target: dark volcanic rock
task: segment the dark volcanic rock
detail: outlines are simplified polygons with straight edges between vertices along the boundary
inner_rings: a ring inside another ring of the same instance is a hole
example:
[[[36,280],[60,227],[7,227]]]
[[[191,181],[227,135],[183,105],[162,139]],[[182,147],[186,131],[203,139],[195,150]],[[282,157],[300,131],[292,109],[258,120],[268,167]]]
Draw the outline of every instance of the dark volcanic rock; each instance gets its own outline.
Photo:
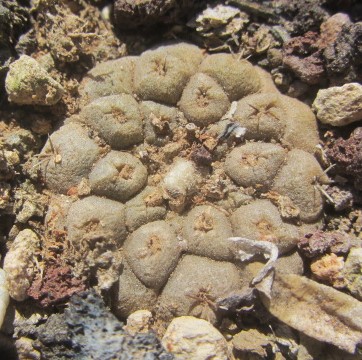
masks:
[[[162,360],[170,360],[174,357],[165,351],[153,333],[142,334],[138,334],[131,336],[124,331],[122,325],[117,319],[105,306],[101,298],[93,292],[85,292],[80,295],[74,295],[71,299],[69,306],[62,315],[56,314],[51,315],[46,323],[40,326],[37,332],[38,342],[38,346],[42,354],[45,359],[76,359],[80,360],[91,359],[99,359],[106,360],[110,359],[129,360],[133,359]]]
[[[314,31],[318,30],[321,24],[329,15],[327,11],[321,7],[322,1],[314,0],[307,0],[303,1],[295,0],[290,1],[286,0],[284,2],[284,13],[292,15],[291,32],[294,36],[295,35],[303,34],[308,31]]]
[[[322,22],[326,15],[326,12],[321,9],[320,7],[316,6],[311,6],[307,3],[301,6],[297,15],[294,19],[295,24],[293,29],[295,33],[302,33],[309,30],[313,30]]]
[[[334,78],[333,85],[339,85],[346,82],[359,81],[362,79],[362,72],[361,68],[362,62],[362,21],[354,24],[347,24],[343,26],[341,32],[334,43],[330,44],[324,51],[325,64],[329,77]]]

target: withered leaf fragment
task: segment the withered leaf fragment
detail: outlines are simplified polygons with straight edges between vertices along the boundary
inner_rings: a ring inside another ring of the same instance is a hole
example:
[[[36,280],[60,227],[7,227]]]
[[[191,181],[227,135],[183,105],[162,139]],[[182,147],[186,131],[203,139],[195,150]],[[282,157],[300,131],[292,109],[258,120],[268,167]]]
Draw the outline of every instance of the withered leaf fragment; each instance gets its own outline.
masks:
[[[261,294],[262,300],[264,304],[271,313],[286,324],[315,339],[332,344],[350,353],[354,353],[356,346],[362,342],[362,303],[352,297],[330,287],[313,281],[301,276],[292,274],[277,274],[274,281],[271,293],[271,298],[269,299]]]

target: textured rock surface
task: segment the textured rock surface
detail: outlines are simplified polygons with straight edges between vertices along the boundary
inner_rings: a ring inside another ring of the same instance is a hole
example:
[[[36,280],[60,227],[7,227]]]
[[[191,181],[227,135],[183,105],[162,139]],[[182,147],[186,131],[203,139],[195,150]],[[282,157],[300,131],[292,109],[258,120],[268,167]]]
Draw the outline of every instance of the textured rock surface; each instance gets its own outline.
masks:
[[[311,265],[311,270],[314,276],[319,280],[332,285],[337,288],[343,288],[345,284],[344,283],[343,271],[344,265],[344,261],[343,257],[339,257],[334,254],[327,254],[320,259],[314,261]]]
[[[36,254],[40,249],[40,241],[37,235],[32,230],[27,229],[20,232],[15,239],[4,259],[4,269],[7,275],[8,288],[10,296],[17,301],[21,301],[27,299],[27,290],[31,285],[37,269],[36,258]]]
[[[45,69],[42,68],[36,60],[26,55],[22,55],[21,57],[10,65],[5,84],[10,101],[19,104],[53,105],[59,101],[63,93],[63,89],[61,85],[50,76]]]
[[[338,138],[330,147],[326,152],[328,157],[332,162],[336,164],[336,167],[341,174],[350,175],[354,178],[354,184],[357,189],[362,189],[362,127],[357,127],[351,134],[348,139]]]
[[[313,258],[324,254],[328,252],[337,253],[348,253],[351,246],[351,238],[345,233],[336,231],[324,232],[319,230],[313,233],[307,233],[300,239],[298,243],[298,247],[304,256]]]
[[[352,81],[361,80],[361,60],[362,48],[360,44],[362,35],[362,22],[360,21],[355,23],[345,24],[342,29],[335,42],[332,43],[324,50],[323,55],[325,59],[326,67],[328,74],[332,79],[332,83],[337,85]]]
[[[314,32],[307,32],[304,36],[296,37],[288,41],[284,46],[285,57],[283,59],[283,64],[292,71],[304,82],[310,84],[317,84],[323,79],[324,73],[323,61],[319,58],[317,50],[318,50],[317,44],[318,35]]]
[[[361,277],[362,269],[362,248],[353,248],[350,252],[345,263],[344,272],[344,276],[346,280],[348,290],[354,295],[357,299],[362,300],[362,275]]]
[[[318,141],[316,120],[311,110],[299,101],[280,94],[272,84],[270,76],[245,60],[239,60],[230,54],[207,55],[196,46],[184,43],[161,45],[138,56],[126,57],[100,64],[91,70],[80,85],[81,107],[79,114],[65,121],[65,125],[51,135],[41,154],[40,170],[45,184],[52,192],[64,194],[70,203],[70,210],[63,208],[64,224],[60,229],[67,235],[69,247],[80,254],[75,262],[78,270],[85,261],[100,289],[109,289],[117,273],[119,280],[113,300],[115,313],[123,318],[140,309],[154,311],[156,316],[171,321],[174,316],[193,315],[216,322],[219,315],[216,300],[249,285],[250,275],[242,269],[238,252],[228,238],[234,236],[243,236],[275,243],[282,254],[295,248],[306,222],[313,223],[320,219],[324,202],[313,182],[316,176],[321,182],[328,181],[312,154]],[[110,267],[112,274],[105,283],[100,274]],[[250,221],[251,212],[258,219]],[[281,203],[276,207],[270,199]]]
[[[316,84],[326,79],[326,73],[325,64],[326,60],[323,55],[326,48],[328,49],[333,48],[342,32],[343,26],[347,28],[352,24],[347,14],[338,13],[326,19],[320,26],[320,34],[311,30],[300,36],[294,37],[286,42],[284,45],[284,51],[283,64],[305,83],[312,84]]]
[[[253,356],[253,355],[257,358],[263,358],[267,357],[267,353],[266,349],[269,344],[269,340],[267,336],[255,329],[248,330],[242,331],[234,336],[232,341],[234,349],[239,353],[240,352],[247,357],[245,353],[249,353],[254,354],[248,356]]]
[[[14,61],[16,54],[22,53],[19,45],[20,41],[18,41],[29,28],[30,22],[30,17],[29,10],[26,6],[26,4],[21,4],[17,1],[12,0],[8,1],[2,1],[0,5],[0,46],[1,50],[0,69],[0,86],[1,92],[0,97],[3,101],[4,81],[8,67],[12,61]]]
[[[34,299],[42,306],[46,307],[64,302],[72,295],[83,291],[87,288],[84,279],[76,278],[73,273],[71,267],[65,265],[58,262],[54,262],[51,264],[47,264],[45,272],[37,275],[31,285],[27,290],[27,295]]]
[[[172,355],[167,353],[162,346],[153,333],[138,334],[134,336],[127,334],[122,325],[113,314],[110,313],[99,296],[92,292],[88,292],[81,295],[74,295],[71,299],[69,306],[62,315],[58,314],[51,315],[45,324],[41,325],[37,330],[39,342],[39,346],[42,356],[47,359],[67,359],[71,358],[82,359],[100,359],[109,360],[117,358],[121,360],[134,359],[152,359],[169,360],[173,359]]]
[[[5,271],[2,269],[0,269],[0,327],[2,326],[6,312],[10,300],[7,282],[6,275]]]
[[[138,310],[128,316],[126,325],[124,328],[126,331],[132,335],[134,335],[137,333],[146,333],[150,331],[151,326],[153,319],[152,314],[150,311],[146,310]]]
[[[17,340],[16,341],[16,347],[19,360],[24,360],[28,359],[37,360],[41,360],[41,353],[33,348],[33,343],[32,339],[26,337],[22,337]]]
[[[175,318],[168,327],[162,341],[163,346],[174,355],[174,358],[180,360],[194,359],[203,360],[211,359],[220,360],[225,360],[229,359],[228,346],[226,341],[222,334],[211,325],[211,324],[204,320],[189,316],[182,316],[184,317]]]
[[[317,117],[322,123],[329,124],[333,126],[343,126],[358,121],[362,119],[362,85],[357,83],[350,83],[339,87],[331,87],[327,89],[323,89],[319,91],[313,105]]]

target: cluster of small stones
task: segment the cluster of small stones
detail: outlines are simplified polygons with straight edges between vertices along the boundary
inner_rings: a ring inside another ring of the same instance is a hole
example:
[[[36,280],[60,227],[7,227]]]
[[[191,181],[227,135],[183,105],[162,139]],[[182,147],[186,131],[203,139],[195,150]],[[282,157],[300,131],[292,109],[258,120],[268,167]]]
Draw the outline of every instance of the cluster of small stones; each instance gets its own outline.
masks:
[[[161,46],[145,52],[139,57],[130,56],[100,64],[90,71],[80,87],[81,111],[53,133],[42,151],[40,167],[45,184],[53,193],[66,195],[71,204],[66,218],[67,237],[75,248],[95,248],[97,242],[114,242],[123,255],[115,302],[115,311],[122,318],[139,309],[148,309],[170,317],[190,315],[216,320],[215,300],[246,287],[251,278],[237,258],[234,244],[227,239],[233,236],[274,242],[282,255],[294,249],[300,236],[308,229],[317,227],[323,213],[323,198],[319,190],[326,177],[313,155],[318,138],[315,118],[309,107],[298,101],[280,94],[267,73],[230,54],[208,55],[194,45],[179,43]]]

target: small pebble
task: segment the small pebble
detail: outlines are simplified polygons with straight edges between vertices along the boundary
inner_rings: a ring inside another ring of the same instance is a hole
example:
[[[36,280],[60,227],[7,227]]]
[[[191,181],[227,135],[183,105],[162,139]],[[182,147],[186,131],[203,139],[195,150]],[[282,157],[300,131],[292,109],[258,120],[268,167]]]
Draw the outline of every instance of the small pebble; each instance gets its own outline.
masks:
[[[242,353],[246,358],[257,358],[255,359],[262,358],[267,358],[267,352],[266,347],[270,346],[270,342],[267,336],[255,329],[248,330],[242,331],[234,336],[232,342],[235,350]]]
[[[39,249],[39,240],[37,235],[30,229],[24,229],[16,237],[4,259],[4,269],[7,275],[7,283],[10,296],[17,301],[23,301],[28,297],[27,292],[33,280],[35,274],[36,262],[35,254]]]
[[[344,280],[342,272],[344,267],[344,262],[343,257],[339,257],[333,253],[332,254],[328,254],[324,256],[320,259],[314,261],[311,265],[311,270],[315,277],[320,280],[332,285],[337,288],[343,288],[345,284],[344,285]]]
[[[168,327],[162,341],[163,346],[165,347],[167,351],[171,352],[176,360],[187,360],[191,359],[198,360],[205,360],[209,359],[218,360],[225,360],[230,358],[229,355],[227,342],[221,333],[208,322],[204,320],[189,316],[183,316],[174,319]]]
[[[127,325],[125,326],[125,330],[132,335],[134,335],[137,333],[147,333],[150,329],[151,322],[153,317],[151,312],[147,310],[138,310],[128,316],[127,321]]]

